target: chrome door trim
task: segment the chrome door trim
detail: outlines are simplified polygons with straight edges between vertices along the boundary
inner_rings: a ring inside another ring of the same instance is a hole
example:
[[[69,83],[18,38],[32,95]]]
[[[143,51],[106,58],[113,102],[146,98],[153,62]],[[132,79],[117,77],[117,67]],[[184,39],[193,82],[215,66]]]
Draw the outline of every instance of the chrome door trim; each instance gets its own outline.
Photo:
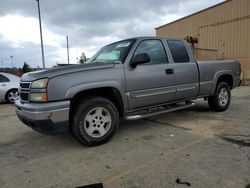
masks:
[[[128,92],[128,95],[132,98],[137,98],[148,97],[152,96],[165,94],[170,93],[176,92],[176,90],[175,86],[171,86],[169,87],[165,87],[159,88],[149,89],[136,91],[132,92]]]
[[[177,88],[177,92],[189,90],[195,89],[196,87],[194,85],[193,87],[179,88]]]

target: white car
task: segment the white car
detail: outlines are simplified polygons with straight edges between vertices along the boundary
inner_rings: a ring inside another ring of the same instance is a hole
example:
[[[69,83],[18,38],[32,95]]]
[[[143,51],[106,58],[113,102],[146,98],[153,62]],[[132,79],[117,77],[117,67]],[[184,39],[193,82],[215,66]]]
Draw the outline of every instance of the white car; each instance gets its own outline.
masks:
[[[17,76],[12,74],[0,72],[0,101],[7,101],[11,103],[14,103],[15,99],[19,98],[19,94],[18,89],[20,81],[20,77]]]

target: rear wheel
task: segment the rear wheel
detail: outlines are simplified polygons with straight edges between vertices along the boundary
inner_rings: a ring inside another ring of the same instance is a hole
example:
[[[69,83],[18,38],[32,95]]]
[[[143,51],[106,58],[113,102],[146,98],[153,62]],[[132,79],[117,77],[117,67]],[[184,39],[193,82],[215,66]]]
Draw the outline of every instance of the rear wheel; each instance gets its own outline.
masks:
[[[19,96],[18,89],[11,89],[13,90],[9,90],[6,94],[5,98],[7,102],[12,103],[16,102],[15,101]]]
[[[214,110],[219,112],[224,111],[229,107],[231,99],[231,93],[230,86],[225,82],[220,82],[217,86],[216,90],[214,95],[208,98],[208,102],[210,109]]]
[[[93,97],[83,101],[76,107],[75,112],[73,118],[71,130],[72,135],[81,143],[87,146],[96,146],[105,143],[111,139],[115,132],[118,126],[119,122],[119,115],[117,110],[115,106],[112,102],[105,98],[101,97]]]

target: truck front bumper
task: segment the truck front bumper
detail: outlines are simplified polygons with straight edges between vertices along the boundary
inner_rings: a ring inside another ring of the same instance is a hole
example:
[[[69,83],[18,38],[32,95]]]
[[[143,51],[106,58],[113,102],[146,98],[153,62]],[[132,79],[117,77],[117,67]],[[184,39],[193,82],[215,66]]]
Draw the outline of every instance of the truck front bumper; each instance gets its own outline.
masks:
[[[19,119],[25,124],[35,130],[42,133],[47,134],[54,134],[66,131],[68,130],[69,120],[69,111],[70,101],[51,102],[43,103],[23,103],[19,100],[16,100],[15,103],[16,109],[16,113]]]

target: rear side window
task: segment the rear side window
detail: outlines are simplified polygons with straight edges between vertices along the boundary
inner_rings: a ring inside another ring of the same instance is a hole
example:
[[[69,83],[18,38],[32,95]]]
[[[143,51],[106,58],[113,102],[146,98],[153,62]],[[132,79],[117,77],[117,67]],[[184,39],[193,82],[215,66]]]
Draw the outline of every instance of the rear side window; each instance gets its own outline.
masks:
[[[0,74],[0,82],[9,82],[9,79],[6,77]]]
[[[159,40],[145,40],[140,43],[135,52],[134,55],[141,53],[147,53],[150,57],[150,62],[146,64],[159,64],[168,62],[168,61],[164,47],[161,41]]]
[[[182,63],[189,62],[189,56],[186,48],[183,42],[182,41],[174,40],[167,40],[167,43],[168,45],[173,58],[174,62],[178,63]]]

